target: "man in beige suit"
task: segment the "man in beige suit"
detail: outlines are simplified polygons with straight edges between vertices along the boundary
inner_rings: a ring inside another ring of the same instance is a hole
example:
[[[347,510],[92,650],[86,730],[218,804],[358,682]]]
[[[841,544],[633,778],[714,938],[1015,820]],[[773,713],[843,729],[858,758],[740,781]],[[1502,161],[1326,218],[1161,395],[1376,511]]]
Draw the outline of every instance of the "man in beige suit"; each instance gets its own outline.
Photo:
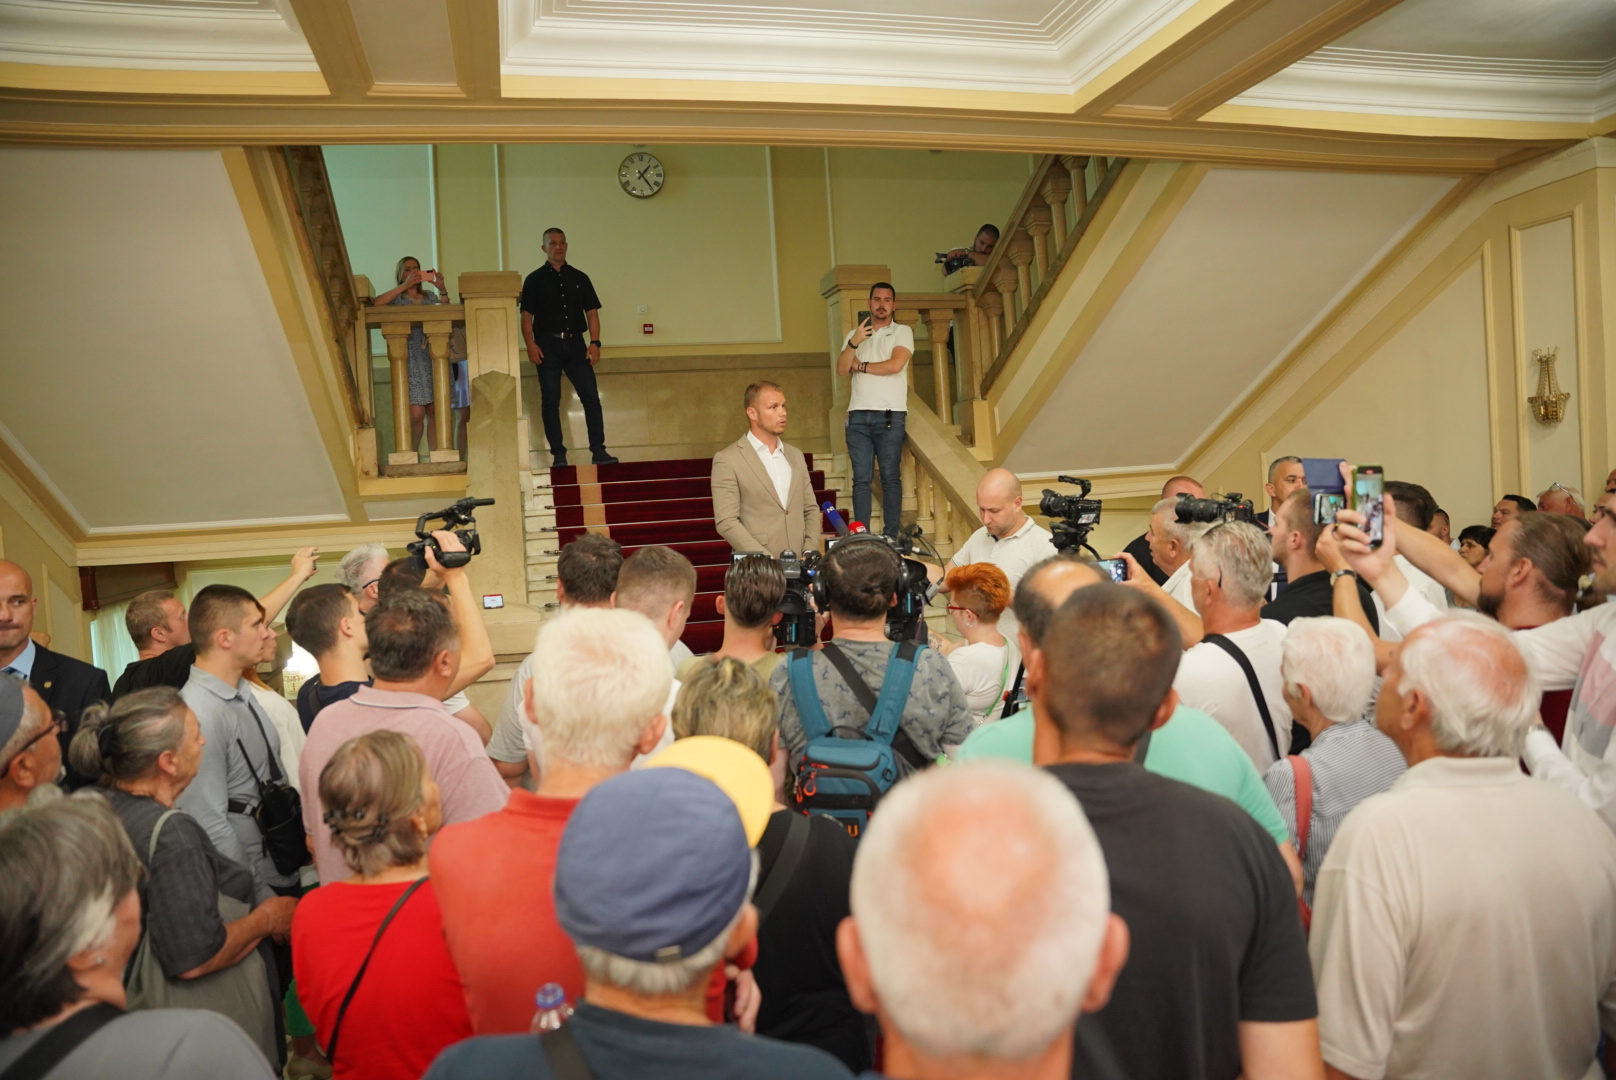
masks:
[[[749,424],[748,434],[713,457],[712,494],[717,529],[736,552],[764,552],[774,557],[786,550],[801,552],[820,548],[821,520],[803,453],[782,439],[787,422],[786,398],[780,385],[764,381],[747,386],[744,402]]]

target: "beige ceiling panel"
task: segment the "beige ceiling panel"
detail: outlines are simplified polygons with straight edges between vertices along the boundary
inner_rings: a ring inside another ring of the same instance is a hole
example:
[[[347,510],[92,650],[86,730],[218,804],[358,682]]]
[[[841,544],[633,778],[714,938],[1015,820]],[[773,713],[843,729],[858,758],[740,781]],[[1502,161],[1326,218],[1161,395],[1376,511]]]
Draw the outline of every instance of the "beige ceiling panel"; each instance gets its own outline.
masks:
[[[1406,0],[1333,43],[1346,48],[1448,57],[1608,62],[1616,55],[1616,3],[1604,0],[1444,0]]]
[[[348,0],[371,74],[376,82],[371,93],[385,93],[390,88],[457,87],[456,73],[446,0]]]
[[[1266,371],[1279,361],[1454,183],[1446,178],[1268,170],[1211,169],[1004,462],[1020,473],[1137,469],[1175,466]]]
[[[0,351],[0,438],[88,535],[234,525],[346,521],[345,506],[225,167],[218,151],[122,151],[0,148],[0,264],[21,269],[0,293],[0,324],[7,328],[7,348]]]

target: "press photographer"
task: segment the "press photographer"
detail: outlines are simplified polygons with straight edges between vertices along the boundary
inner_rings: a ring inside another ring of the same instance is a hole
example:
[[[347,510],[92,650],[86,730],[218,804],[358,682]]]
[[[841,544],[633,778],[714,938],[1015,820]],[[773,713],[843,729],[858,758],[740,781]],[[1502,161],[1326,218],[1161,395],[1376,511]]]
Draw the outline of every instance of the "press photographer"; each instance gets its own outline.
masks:
[[[836,543],[815,579],[815,599],[832,617],[836,637],[821,650],[795,650],[769,681],[780,701],[780,738],[787,751],[790,770],[796,776],[798,807],[834,814],[854,831],[861,829],[869,810],[898,777],[930,765],[962,743],[972,727],[964,694],[943,655],[911,640],[895,643],[887,637],[889,617],[899,602],[899,586],[908,571],[895,548],[875,538],[849,538]],[[830,768],[853,780],[827,777]]]

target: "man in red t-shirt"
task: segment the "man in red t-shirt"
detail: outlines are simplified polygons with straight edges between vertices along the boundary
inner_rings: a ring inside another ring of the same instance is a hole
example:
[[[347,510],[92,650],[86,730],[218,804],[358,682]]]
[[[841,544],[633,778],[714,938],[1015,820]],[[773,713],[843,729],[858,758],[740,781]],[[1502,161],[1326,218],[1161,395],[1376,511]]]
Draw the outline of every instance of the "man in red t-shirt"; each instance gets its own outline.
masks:
[[[430,851],[430,872],[441,907],[447,946],[463,981],[473,1028],[479,1034],[526,1033],[534,1014],[536,991],[547,982],[559,983],[573,1002],[583,993],[584,975],[572,943],[555,919],[552,884],[556,855],[564,828],[579,800],[601,781],[626,771],[636,756],[654,750],[668,722],[664,713],[672,679],[665,642],[647,618],[633,611],[576,608],[546,623],[539,634],[523,708],[532,746],[528,762],[538,782],[537,793],[515,789],[503,811],[441,830]]]

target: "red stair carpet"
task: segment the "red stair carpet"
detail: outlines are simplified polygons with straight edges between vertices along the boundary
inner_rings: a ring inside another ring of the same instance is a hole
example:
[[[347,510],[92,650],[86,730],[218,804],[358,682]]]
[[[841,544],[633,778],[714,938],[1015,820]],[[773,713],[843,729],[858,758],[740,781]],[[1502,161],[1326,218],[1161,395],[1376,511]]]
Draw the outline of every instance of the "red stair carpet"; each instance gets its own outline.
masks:
[[[711,458],[695,458],[595,466],[567,466],[551,469],[551,501],[557,521],[555,550],[588,531],[610,536],[624,546],[625,556],[642,546],[666,545],[686,556],[697,567],[698,589],[682,642],[696,653],[713,652],[722,642],[723,623],[715,608],[732,551],[716,530],[710,490]],[[817,503],[836,502],[836,491],[826,489],[824,473],[813,469],[813,455],[806,456]]]

